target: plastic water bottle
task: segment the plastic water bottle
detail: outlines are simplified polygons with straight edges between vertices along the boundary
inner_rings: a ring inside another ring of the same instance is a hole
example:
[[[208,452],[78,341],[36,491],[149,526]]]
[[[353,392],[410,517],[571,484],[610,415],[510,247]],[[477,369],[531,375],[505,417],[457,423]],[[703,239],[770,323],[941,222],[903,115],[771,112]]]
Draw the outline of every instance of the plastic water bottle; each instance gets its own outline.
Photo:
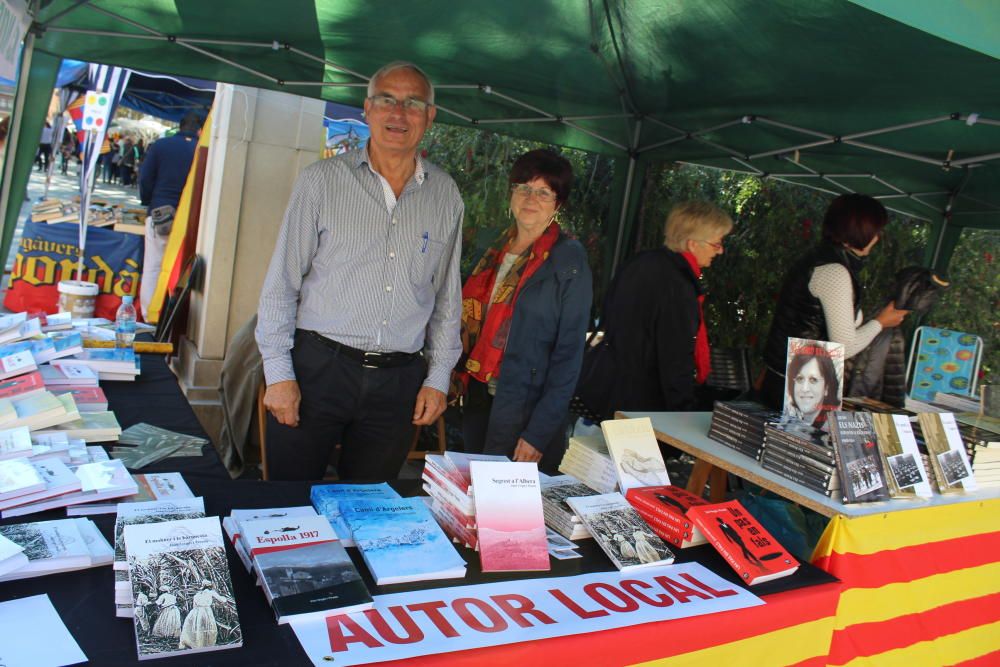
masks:
[[[122,296],[122,302],[117,311],[115,332],[116,336],[116,349],[127,349],[132,347],[135,335],[137,315],[133,302],[133,297],[129,295]]]

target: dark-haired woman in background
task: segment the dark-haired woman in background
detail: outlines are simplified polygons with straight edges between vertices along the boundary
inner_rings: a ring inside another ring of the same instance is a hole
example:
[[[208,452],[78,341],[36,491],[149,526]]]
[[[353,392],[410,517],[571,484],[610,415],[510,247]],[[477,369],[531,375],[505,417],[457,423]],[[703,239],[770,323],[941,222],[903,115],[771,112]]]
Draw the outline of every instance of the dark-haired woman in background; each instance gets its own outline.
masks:
[[[550,471],[557,466],[564,452],[568,405],[578,378],[592,298],[592,279],[583,245],[563,234],[555,217],[567,199],[574,179],[570,162],[548,150],[533,150],[521,156],[513,166],[509,179],[511,186],[510,211],[515,223],[482,257],[463,287],[462,342],[464,352],[454,375],[453,394],[464,393],[463,427],[466,452],[508,455],[516,461],[534,461]]]
[[[788,337],[830,341],[843,344],[846,360],[866,348],[881,330],[898,326],[909,311],[898,310],[893,303],[888,304],[874,319],[864,323],[860,307],[861,297],[860,270],[865,259],[878,241],[889,219],[886,210],[877,200],[861,194],[847,194],[836,197],[824,216],[822,241],[793,266],[786,278],[780,294],[771,329],[764,351],[766,370],[761,392],[765,403],[775,409],[781,409],[786,386],[785,369]]]

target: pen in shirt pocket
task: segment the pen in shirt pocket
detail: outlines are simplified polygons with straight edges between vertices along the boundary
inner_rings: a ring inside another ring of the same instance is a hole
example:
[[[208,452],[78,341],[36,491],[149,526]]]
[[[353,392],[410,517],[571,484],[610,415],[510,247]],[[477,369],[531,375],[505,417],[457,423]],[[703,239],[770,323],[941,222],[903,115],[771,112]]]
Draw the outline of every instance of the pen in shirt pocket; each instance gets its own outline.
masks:
[[[421,253],[426,253],[428,245],[429,239],[429,232],[425,231],[422,235],[422,242]]]

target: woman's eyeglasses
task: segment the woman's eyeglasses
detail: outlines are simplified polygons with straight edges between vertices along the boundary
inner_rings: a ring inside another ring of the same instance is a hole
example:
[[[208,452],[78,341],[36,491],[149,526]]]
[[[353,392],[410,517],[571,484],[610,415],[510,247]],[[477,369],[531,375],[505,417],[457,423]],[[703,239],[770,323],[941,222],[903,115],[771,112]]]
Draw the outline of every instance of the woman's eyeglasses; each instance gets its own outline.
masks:
[[[550,203],[556,200],[557,196],[553,191],[545,188],[533,188],[527,184],[516,184],[512,186],[512,193],[518,196],[525,198],[534,195],[536,199],[542,202]]]

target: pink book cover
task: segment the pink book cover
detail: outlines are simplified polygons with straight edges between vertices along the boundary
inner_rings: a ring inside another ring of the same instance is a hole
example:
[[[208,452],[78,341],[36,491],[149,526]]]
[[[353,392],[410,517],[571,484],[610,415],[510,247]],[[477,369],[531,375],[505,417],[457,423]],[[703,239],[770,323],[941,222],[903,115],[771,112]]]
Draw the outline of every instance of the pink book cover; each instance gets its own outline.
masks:
[[[14,398],[30,394],[45,389],[45,385],[41,375],[37,370],[29,373],[12,378],[0,381],[0,398]]]
[[[52,393],[58,395],[67,393],[72,394],[74,401],[79,409],[91,411],[107,409],[107,399],[103,391],[100,387],[87,386],[72,386],[69,385],[52,388]]]
[[[470,467],[476,515],[481,566],[483,572],[522,571],[549,571],[550,567],[537,465],[530,463],[472,461]]]

